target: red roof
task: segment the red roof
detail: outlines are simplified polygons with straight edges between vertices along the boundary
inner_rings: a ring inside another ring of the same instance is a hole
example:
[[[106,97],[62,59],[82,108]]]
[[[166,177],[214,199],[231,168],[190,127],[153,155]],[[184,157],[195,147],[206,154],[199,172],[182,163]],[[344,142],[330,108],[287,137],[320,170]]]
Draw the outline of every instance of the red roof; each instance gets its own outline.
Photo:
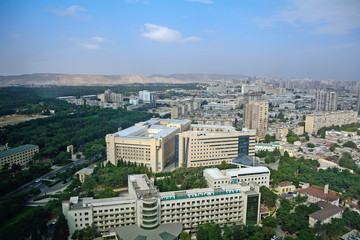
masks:
[[[332,193],[325,194],[322,190],[310,187],[308,188],[302,189],[298,191],[298,192],[302,194],[306,194],[314,196],[318,198],[319,198],[330,201],[334,201],[340,198],[341,197],[331,194]]]
[[[269,209],[268,209],[264,206],[261,205],[260,208],[260,214],[269,213],[270,213]]]

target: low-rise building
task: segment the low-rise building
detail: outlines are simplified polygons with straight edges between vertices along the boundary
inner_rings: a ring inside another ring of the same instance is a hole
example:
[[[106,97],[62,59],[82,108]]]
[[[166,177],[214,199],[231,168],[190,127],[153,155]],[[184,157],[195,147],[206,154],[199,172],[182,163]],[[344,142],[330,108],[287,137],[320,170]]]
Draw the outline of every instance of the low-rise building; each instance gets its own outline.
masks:
[[[275,189],[278,194],[287,193],[296,191],[296,186],[292,184],[292,183],[288,181],[283,181],[285,182],[280,182],[276,187]]]
[[[342,218],[342,215],[345,209],[341,207],[334,205],[324,201],[320,201],[316,203],[316,204],[322,209],[309,215],[309,225],[310,227],[314,227],[317,222],[320,222],[320,224],[325,224],[330,223],[333,218]]]
[[[0,152],[0,169],[1,169],[7,164],[8,164],[10,168],[13,164],[16,164],[22,166],[26,166],[33,158],[35,154],[39,152],[39,147],[36,145],[26,144],[28,145],[24,145],[6,150]]]
[[[299,190],[298,193],[302,196],[306,196],[308,197],[307,202],[312,203],[316,203],[320,201],[324,201],[332,204],[336,206],[338,206],[340,197],[335,195],[328,192],[328,185],[325,185],[324,191],[311,187]]]
[[[270,171],[268,168],[260,166],[261,167],[238,168],[232,169],[220,170],[217,168],[209,168],[204,170],[204,176],[207,182],[208,186],[213,187],[218,187],[224,184],[237,184],[255,182],[260,186],[264,186],[269,187],[270,177]]]
[[[84,168],[80,170],[75,173],[75,175],[78,175],[79,180],[81,183],[85,183],[84,182],[86,178],[87,177],[92,175],[94,171],[92,168]]]
[[[280,150],[281,146],[280,143],[272,142],[274,143],[255,143],[255,151],[256,153],[260,151],[266,151],[273,152],[275,150]]]
[[[231,223],[254,224],[259,223],[260,205],[260,197],[259,186],[254,182],[238,184],[224,184],[220,187],[215,187],[167,192],[159,192],[145,174],[129,175],[128,182],[129,196],[112,198],[100,199],[72,197],[69,201],[62,202],[62,210],[64,215],[68,222],[70,234],[77,230],[93,224],[102,232],[106,232],[113,228],[135,226],[151,231],[167,224],[182,223],[184,231],[194,229],[201,224],[213,222],[220,224]]]

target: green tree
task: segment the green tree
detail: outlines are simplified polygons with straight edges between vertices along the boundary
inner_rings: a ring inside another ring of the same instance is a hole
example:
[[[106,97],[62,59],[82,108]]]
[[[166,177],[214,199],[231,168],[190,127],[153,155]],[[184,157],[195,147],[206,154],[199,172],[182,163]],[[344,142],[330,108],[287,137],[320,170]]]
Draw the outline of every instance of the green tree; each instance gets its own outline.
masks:
[[[182,240],[191,240],[191,236],[186,232],[181,232],[179,236],[179,239]]]
[[[268,188],[264,186],[261,186],[260,188],[261,198],[261,202],[269,207],[273,207],[275,206],[275,202],[277,198],[277,195],[274,193]]]
[[[261,223],[262,223],[262,225],[266,227],[270,227],[272,228],[276,227],[278,223],[277,224],[277,220],[274,217],[268,216],[267,217],[263,219]]]

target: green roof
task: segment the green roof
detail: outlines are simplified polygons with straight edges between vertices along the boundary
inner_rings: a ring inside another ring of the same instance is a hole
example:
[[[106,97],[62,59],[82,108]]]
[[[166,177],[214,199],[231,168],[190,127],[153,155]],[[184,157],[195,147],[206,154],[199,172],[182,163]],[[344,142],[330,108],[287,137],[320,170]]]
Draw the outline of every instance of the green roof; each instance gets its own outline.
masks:
[[[179,236],[182,231],[183,227],[182,228],[182,223],[170,223],[168,224],[160,224],[157,228],[149,230],[145,229],[142,228],[137,225],[124,226],[122,227],[110,228],[110,232],[116,232],[116,233],[120,239],[125,240],[174,240]]]
[[[0,152],[0,158],[1,158],[11,155],[24,151],[30,149],[37,147],[39,146],[35,145],[27,144],[28,145],[24,145],[17,147],[7,150]]]

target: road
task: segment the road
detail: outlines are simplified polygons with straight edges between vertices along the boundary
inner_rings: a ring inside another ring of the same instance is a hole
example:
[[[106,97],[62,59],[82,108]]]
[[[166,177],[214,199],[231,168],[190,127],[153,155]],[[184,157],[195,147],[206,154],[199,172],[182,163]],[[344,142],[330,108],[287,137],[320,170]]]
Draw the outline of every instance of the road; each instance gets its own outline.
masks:
[[[39,179],[45,179],[53,176],[59,173],[66,171],[66,169],[70,168],[77,165],[85,163],[85,159],[84,158],[80,158],[79,160],[72,162],[60,168],[54,170],[48,173],[47,173],[40,177],[32,181],[9,193],[8,194],[1,197],[2,199],[6,197],[11,197],[15,195],[29,190],[32,188],[41,188],[45,186],[44,184],[40,182],[35,182]]]

